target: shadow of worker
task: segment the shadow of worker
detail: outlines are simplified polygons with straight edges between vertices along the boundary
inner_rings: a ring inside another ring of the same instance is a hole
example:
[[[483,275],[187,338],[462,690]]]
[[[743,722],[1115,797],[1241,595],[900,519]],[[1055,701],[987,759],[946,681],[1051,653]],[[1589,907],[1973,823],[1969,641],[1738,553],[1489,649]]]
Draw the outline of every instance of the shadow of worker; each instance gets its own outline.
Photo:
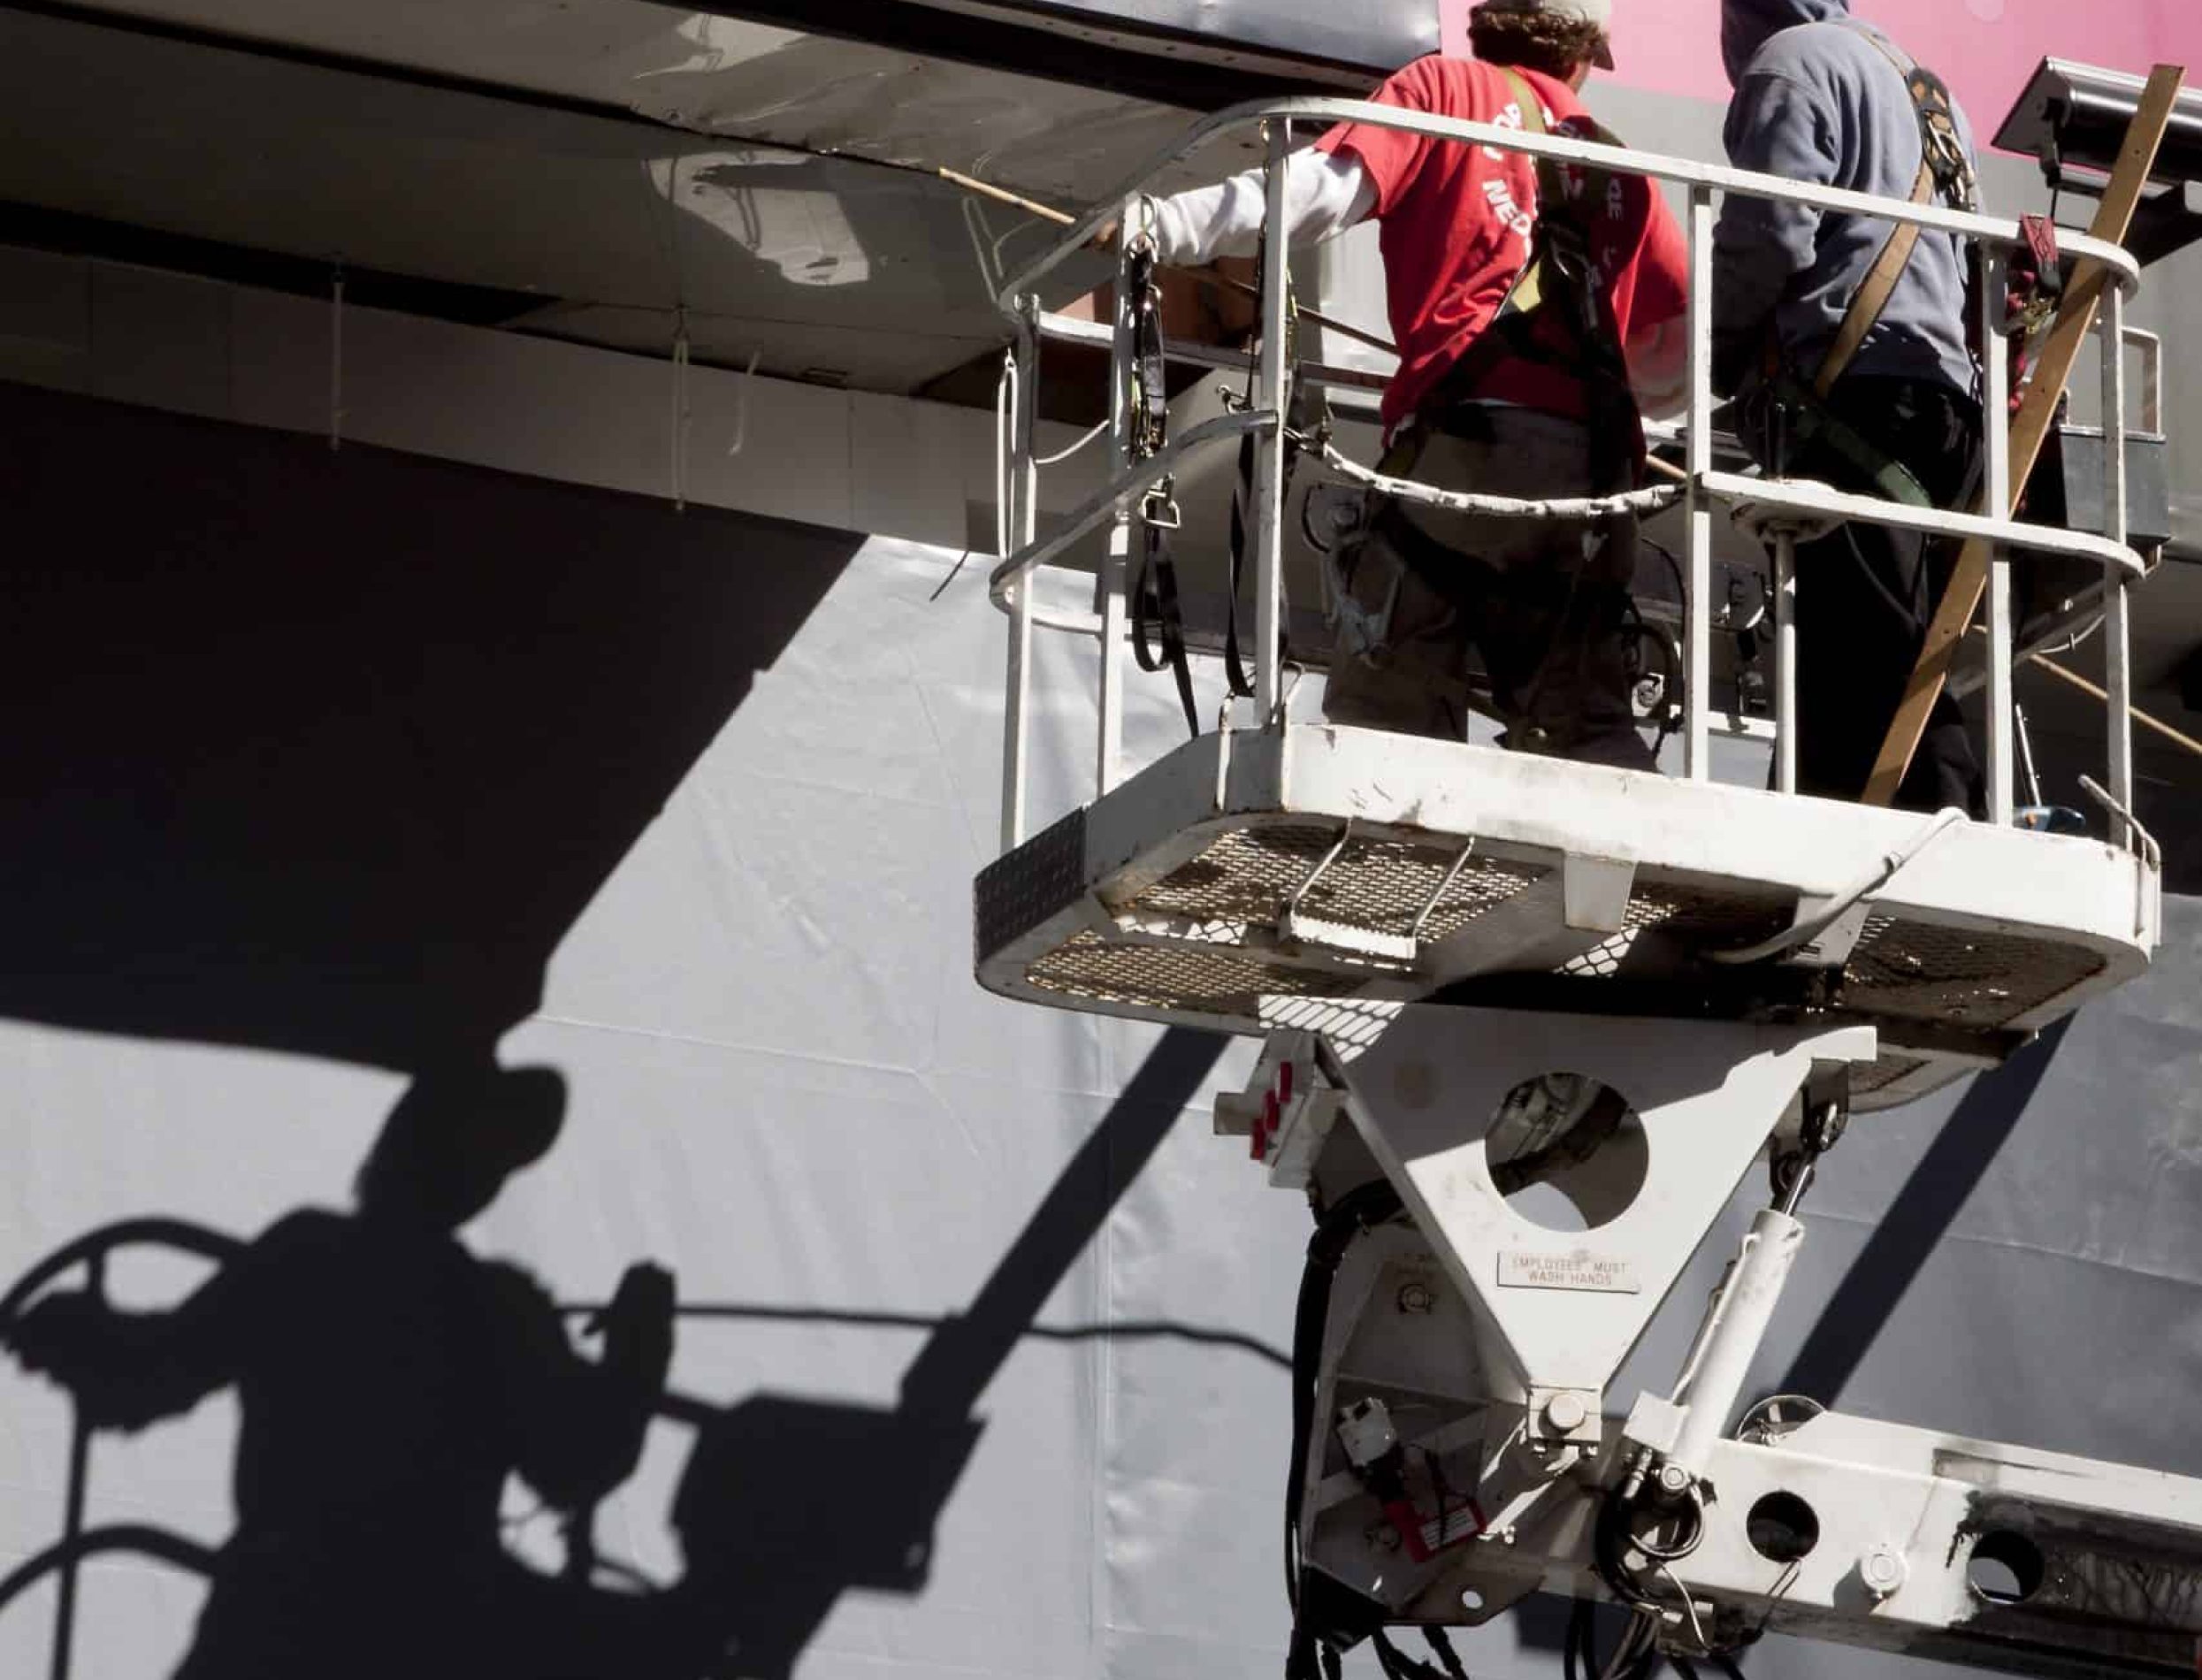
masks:
[[[547,1068],[503,1070],[482,1060],[421,1073],[395,1106],[356,1179],[356,1210],[290,1213],[173,1311],[124,1312],[86,1293],[48,1296],[10,1334],[17,1358],[70,1389],[93,1426],[136,1431],[233,1386],[241,1402],[233,1488],[238,1517],[178,1680],[257,1680],[307,1673],[332,1680],[622,1674],[625,1624],[647,1616],[647,1603],[533,1574],[502,1549],[499,1507],[508,1475],[516,1472],[553,1508],[585,1511],[631,1473],[670,1358],[674,1294],[671,1275],[646,1264],[630,1267],[603,1316],[600,1358],[577,1354],[547,1293],[517,1266],[477,1258],[457,1236],[516,1172],[547,1151],[563,1122],[565,1082]]]

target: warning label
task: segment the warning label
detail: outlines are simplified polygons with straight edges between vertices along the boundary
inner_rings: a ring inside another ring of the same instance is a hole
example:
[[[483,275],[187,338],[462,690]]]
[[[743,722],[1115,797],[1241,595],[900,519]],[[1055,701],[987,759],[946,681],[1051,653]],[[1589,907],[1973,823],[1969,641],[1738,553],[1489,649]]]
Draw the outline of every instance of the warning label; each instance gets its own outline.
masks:
[[[1498,1284],[1502,1287],[1634,1294],[1640,1288],[1633,1266],[1627,1261],[1585,1253],[1542,1254],[1503,1250],[1499,1256]]]

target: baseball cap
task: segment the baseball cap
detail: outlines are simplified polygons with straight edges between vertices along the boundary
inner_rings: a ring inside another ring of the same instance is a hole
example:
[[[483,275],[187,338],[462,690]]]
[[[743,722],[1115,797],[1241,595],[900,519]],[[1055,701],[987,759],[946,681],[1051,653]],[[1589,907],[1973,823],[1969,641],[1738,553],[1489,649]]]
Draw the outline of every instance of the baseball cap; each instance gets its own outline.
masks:
[[[1598,67],[1609,71],[1615,67],[1610,48],[1611,0],[1483,0],[1473,11],[1495,14],[1540,14],[1595,26],[1602,37],[1594,59]]]

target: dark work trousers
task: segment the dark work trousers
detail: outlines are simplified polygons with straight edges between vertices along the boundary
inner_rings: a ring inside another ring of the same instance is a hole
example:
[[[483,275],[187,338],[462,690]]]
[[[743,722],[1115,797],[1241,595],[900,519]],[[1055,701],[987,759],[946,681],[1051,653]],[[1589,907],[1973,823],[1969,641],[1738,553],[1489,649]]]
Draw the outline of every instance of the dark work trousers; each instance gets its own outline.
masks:
[[[1797,549],[1799,784],[1804,793],[1854,800],[1862,795],[1955,559],[1955,543],[1883,527],[1854,523]],[[1968,491],[1982,444],[1981,410],[1969,397],[1939,382],[1856,376],[1838,382],[1828,401],[1829,409],[1909,470],[1938,507],[1954,508]],[[1915,811],[1955,806],[1977,815],[1984,810],[1983,775],[1957,703],[1946,691],[1938,699],[1895,804]],[[1861,470],[1824,447],[1790,447],[1786,475],[1821,480],[1846,491],[1872,495],[1877,488]]]
[[[1379,645],[1337,658],[1325,691],[1325,719],[1336,723],[1463,740],[1469,710],[1468,652],[1479,654],[1511,747],[1627,769],[1655,770],[1657,761],[1635,725],[1626,620],[1637,542],[1632,523],[1617,522],[1587,547],[1584,523],[1400,508],[1395,513],[1435,547],[1434,559],[1418,570],[1379,523],[1357,550],[1349,586],[1358,606],[1384,621]],[[1576,498],[1629,488],[1627,482],[1598,483],[1586,423],[1520,408],[1469,402],[1453,410],[1448,425],[1387,459],[1386,470],[1445,488],[1518,497]]]

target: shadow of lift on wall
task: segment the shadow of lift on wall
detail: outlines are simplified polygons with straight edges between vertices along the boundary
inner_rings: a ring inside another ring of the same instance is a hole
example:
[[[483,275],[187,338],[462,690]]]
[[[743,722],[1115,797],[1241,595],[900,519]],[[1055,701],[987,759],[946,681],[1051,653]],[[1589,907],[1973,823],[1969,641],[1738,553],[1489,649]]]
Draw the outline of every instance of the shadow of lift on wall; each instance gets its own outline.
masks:
[[[1166,1035],[1047,1194],[965,1312],[944,1319],[746,1306],[690,1306],[676,1317],[739,1321],[812,1321],[930,1329],[891,1409],[766,1392],[723,1407],[651,1386],[646,1409],[697,1432],[671,1512],[686,1569],[670,1589],[632,1591],[640,1577],[596,1554],[591,1530],[595,1504],[632,1470],[633,1450],[602,1444],[621,1435],[617,1385],[594,1379],[608,1364],[573,1358],[563,1334],[525,1355],[583,1398],[553,1414],[572,1438],[515,1448],[551,1468],[521,1473],[566,1520],[568,1562],[555,1580],[482,1554],[498,1537],[426,1488],[401,1506],[412,1532],[375,1532],[363,1546],[253,1546],[245,1516],[257,1481],[293,1476],[319,1505],[348,1497],[340,1457],[363,1457],[362,1477],[386,1483],[411,1450],[407,1427],[440,1442],[456,1414],[494,1433],[503,1417],[457,1345],[469,1333],[541,1343],[543,1311],[600,1324],[621,1317],[627,1286],[610,1306],[556,1309],[458,1247],[409,1249],[391,1264],[359,1216],[297,1214],[251,1245],[174,1219],[137,1219],[103,1227],[50,1256],[0,1300],[0,1336],[23,1353],[22,1325],[76,1316],[69,1302],[98,1302],[107,1255],[122,1245],[154,1243],[215,1262],[218,1276],[339,1277],[343,1311],[302,1313],[297,1294],[264,1294],[217,1341],[298,1335],[301,1317],[343,1320],[332,1334],[378,1346],[383,1357],[417,1333],[419,1300],[452,1294],[453,1267],[480,1269],[492,1321],[415,1349],[406,1386],[422,1390],[415,1419],[399,1386],[378,1389],[343,1419],[293,1418],[250,1450],[240,1432],[240,1534],[218,1550],[147,1525],[86,1526],[84,1491],[90,1435],[99,1426],[134,1427],[184,1409],[221,1382],[171,1369],[98,1400],[103,1353],[74,1368],[79,1405],[63,1539],[0,1580],[0,1614],[50,1576],[60,1583],[51,1680],[69,1680],[80,1567],[89,1558],[122,1552],[210,1577],[216,1588],[179,1680],[241,1680],[272,1650],[309,1651],[323,1680],[384,1675],[401,1651],[417,1680],[508,1675],[515,1680],[671,1680],[719,1670],[767,1680],[786,1674],[846,1590],[916,1593],[929,1579],[935,1528],[982,1432],[979,1400],[1020,1340],[1166,1337],[1228,1347],[1288,1369],[1285,1353],[1238,1333],[1165,1323],[1039,1327],[1036,1314],[1213,1067],[1222,1041],[1178,1029]],[[260,1418],[283,1409],[279,1384],[233,1345],[217,1361],[224,1377],[241,1363]],[[499,1153],[484,1169],[492,1185],[549,1146],[547,1139]],[[109,1314],[126,1355],[133,1323],[186,1316]],[[81,1268],[91,1287],[66,1297],[54,1287]],[[254,1252],[279,1241],[286,1250],[256,1269]],[[330,1273],[327,1255],[361,1256]],[[396,1634],[375,1634],[376,1608]]]

